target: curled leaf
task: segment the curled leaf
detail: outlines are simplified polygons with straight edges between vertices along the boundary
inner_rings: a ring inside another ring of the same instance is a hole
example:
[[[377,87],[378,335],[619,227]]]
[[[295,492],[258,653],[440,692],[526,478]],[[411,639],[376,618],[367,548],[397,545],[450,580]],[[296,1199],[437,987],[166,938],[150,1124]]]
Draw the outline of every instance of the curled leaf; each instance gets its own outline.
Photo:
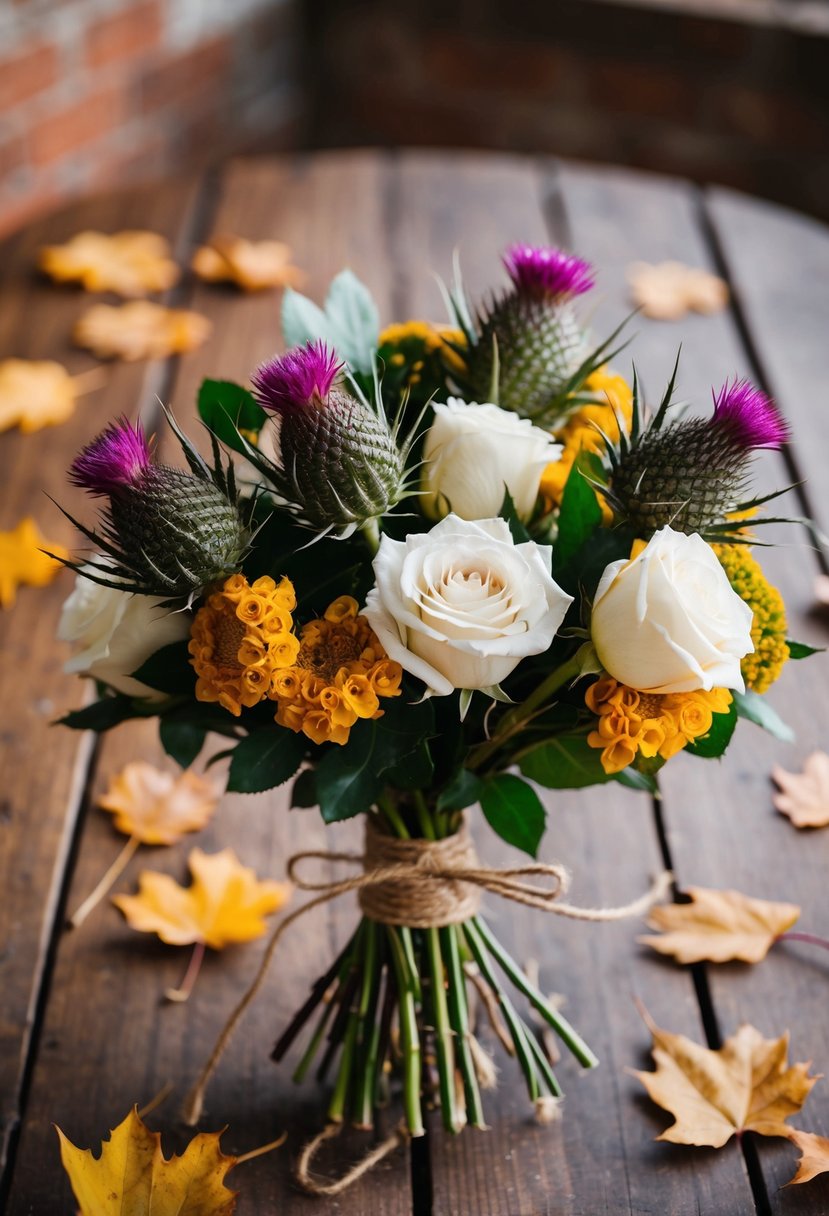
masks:
[[[236,236],[216,236],[207,244],[197,249],[192,258],[191,267],[198,277],[207,282],[231,281],[245,291],[253,292],[269,288],[296,287],[301,285],[305,277],[301,271],[290,263],[291,250],[288,245],[275,240],[252,241]]]
[[[829,1138],[795,1129],[789,1129],[788,1138],[794,1143],[801,1153],[796,1173],[786,1185],[791,1185],[805,1183],[822,1174],[829,1172]]]
[[[171,845],[186,833],[200,830],[210,821],[218,802],[218,792],[214,783],[188,770],[175,775],[143,761],[135,761],[127,764],[112,780],[107,790],[98,800],[101,807],[115,815],[114,826],[119,831],[149,845]]]
[[[77,234],[66,243],[42,248],[38,258],[39,267],[56,282],[77,282],[86,290],[92,292],[110,291],[126,297],[134,297],[167,290],[179,280],[179,268],[172,259],[169,242],[159,234],[138,230],[127,230],[113,234],[85,231]]]
[[[0,433],[17,425],[23,433],[33,433],[44,427],[61,423],[68,419],[75,410],[76,388],[72,377],[62,365],[53,361],[36,361],[11,358],[0,361]]]
[[[788,817],[797,828],[814,828],[829,825],[829,755],[821,751],[815,751],[807,758],[801,773],[791,773],[779,766],[773,768],[771,776],[780,789],[773,796],[774,805],[779,812]]]
[[[718,312],[726,307],[729,297],[728,287],[724,280],[706,270],[690,267],[678,262],[670,261],[654,265],[638,262],[629,267],[628,276],[631,298],[644,315],[654,319],[669,320],[679,319],[691,310],[706,314]]]
[[[69,558],[69,552],[62,545],[45,540],[32,517],[25,517],[12,531],[0,532],[0,607],[10,607],[15,601],[18,587],[24,584],[37,587],[45,586],[58,574],[62,567],[57,558]],[[49,549],[54,556],[50,556],[44,549]]]
[[[662,954],[673,956],[679,963],[688,964],[702,961],[721,962],[733,960],[755,963],[763,959],[777,938],[797,921],[801,910],[796,905],[756,899],[732,890],[721,891],[691,886],[688,891],[691,903],[661,905],[651,910],[646,921],[650,927],[661,931],[661,936],[643,936],[637,939]]]
[[[207,318],[193,311],[166,308],[161,305],[145,301],[134,301],[123,305],[96,304],[80,317],[73,332],[75,342],[100,358],[116,358],[126,361],[163,358],[175,354],[185,353],[200,346],[209,335],[211,324]]]

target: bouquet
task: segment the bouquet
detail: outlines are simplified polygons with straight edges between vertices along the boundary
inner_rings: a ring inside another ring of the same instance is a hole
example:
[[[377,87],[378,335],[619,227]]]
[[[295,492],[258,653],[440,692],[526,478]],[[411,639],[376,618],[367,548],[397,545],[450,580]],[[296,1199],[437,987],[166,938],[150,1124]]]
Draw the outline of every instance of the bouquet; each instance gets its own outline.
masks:
[[[328,1119],[369,1128],[399,1078],[408,1135],[423,1133],[423,1102],[439,1102],[446,1130],[485,1126],[484,1091],[495,1070],[472,1030],[470,993],[488,1010],[518,1065],[539,1119],[552,1118],[562,1087],[516,993],[551,1027],[581,1066],[597,1063],[578,1033],[520,969],[479,911],[482,890],[564,915],[603,919],[640,909],[589,910],[563,903],[567,872],[535,862],[505,872],[478,863],[464,816],[475,806],[503,839],[535,858],[546,821],[536,785],[554,789],[618,783],[653,794],[661,767],[682,751],[705,759],[722,755],[741,716],[775,731],[783,726],[761,698],[788,659],[809,649],[787,641],[784,605],[753,554],[764,498],[751,495],[747,480],[754,452],[783,444],[787,430],[772,401],[745,380],[719,387],[709,416],[674,404],[676,370],[660,401],[649,404],[612,366],[618,332],[596,346],[578,319],[577,301],[594,283],[590,265],[556,249],[515,246],[504,255],[508,284],[473,310],[456,271],[446,326],[414,322],[381,329],[368,290],[348,271],[335,278],[324,310],[293,291],[284,297],[283,326],[290,349],[253,371],[250,388],[214,380],[203,384],[197,405],[211,444],[206,458],[167,414],[187,469],[159,462],[141,427],[122,420],[104,430],[74,460],[70,479],[103,502],[98,527],[77,523],[96,553],[70,562],[79,578],[62,617],[61,636],[76,644],[70,667],[98,681],[99,700],[63,721],[101,731],[132,717],[157,715],[163,745],[183,766],[193,762],[210,733],[225,736],[229,790],[256,793],[293,780],[293,806],[319,808],[326,823],[364,816],[363,870],[330,884],[298,877],[301,855],[289,867],[300,886],[317,893],[309,906],[353,890],[364,912],[357,930],[276,1044],[277,1059],[304,1033],[296,1080],[316,1066],[333,1077]]]

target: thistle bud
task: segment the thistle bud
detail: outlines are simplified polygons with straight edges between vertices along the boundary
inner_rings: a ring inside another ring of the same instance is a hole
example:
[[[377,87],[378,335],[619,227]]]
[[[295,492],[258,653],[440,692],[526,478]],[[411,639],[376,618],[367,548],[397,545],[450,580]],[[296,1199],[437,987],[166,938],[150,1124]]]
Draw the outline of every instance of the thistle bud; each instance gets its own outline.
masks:
[[[147,439],[141,427],[122,420],[106,429],[81,452],[71,466],[70,481],[95,496],[107,498],[101,535],[86,531],[115,562],[113,583],[133,592],[173,598],[188,596],[238,569],[246,544],[245,530],[235,502],[212,479],[207,466],[192,472],[153,463]]]
[[[633,525],[638,536],[646,537],[666,526],[683,533],[702,533],[737,509],[754,449],[780,447],[787,437],[787,428],[772,400],[748,382],[736,380],[731,384],[726,383],[714,397],[714,411],[711,419],[693,418],[661,428],[656,425],[644,430],[638,440],[620,454],[612,475],[610,500],[618,512]]]
[[[526,416],[541,417],[588,355],[586,338],[573,310],[572,299],[593,287],[593,270],[587,262],[553,248],[513,245],[502,259],[513,284],[479,318],[479,339],[468,355],[471,389],[476,400],[490,400],[496,348],[498,363],[498,405]]]
[[[295,349],[262,365],[251,379],[259,403],[278,419],[278,464],[273,472],[276,489],[304,523],[319,531],[339,530],[345,534],[388,511],[403,496],[403,459],[385,418],[335,383],[343,366],[333,351],[320,341]]]

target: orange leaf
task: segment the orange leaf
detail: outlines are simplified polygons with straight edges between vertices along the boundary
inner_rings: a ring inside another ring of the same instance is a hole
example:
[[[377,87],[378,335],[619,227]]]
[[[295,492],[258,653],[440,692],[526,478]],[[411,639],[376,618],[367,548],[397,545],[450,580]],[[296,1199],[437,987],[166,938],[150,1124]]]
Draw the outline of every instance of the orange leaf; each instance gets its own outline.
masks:
[[[801,773],[791,773],[778,766],[773,767],[772,776],[781,791],[774,794],[773,801],[777,810],[789,818],[797,828],[823,827],[829,824],[829,754],[816,750],[807,759]]]
[[[12,531],[0,532],[0,607],[10,607],[15,601],[18,586],[25,584],[38,587],[46,586],[55,577],[62,567],[55,558],[69,558],[68,550],[58,544],[45,540],[31,517],[26,517]],[[47,547],[56,557],[50,556],[42,550]]]
[[[662,931],[663,936],[643,936],[637,939],[660,953],[673,956],[678,962],[686,964],[702,961],[721,962],[733,960],[755,963],[763,959],[779,935],[790,929],[800,915],[800,908],[791,904],[756,899],[735,891],[720,891],[690,886],[691,903],[661,905],[650,912],[647,919],[648,926]]]
[[[37,264],[57,282],[78,282],[89,292],[111,291],[124,297],[134,297],[170,289],[179,279],[179,268],[172,259],[169,242],[163,236],[147,231],[128,230],[113,234],[105,234],[93,231],[80,232],[64,244],[44,247],[40,251]]]
[[[90,350],[99,358],[116,358],[126,361],[161,358],[195,349],[205,341],[211,329],[210,320],[198,313],[186,310],[169,309],[157,304],[145,301],[136,301],[126,304],[113,306],[102,304],[95,305],[79,318],[74,330],[74,340],[80,346]]]
[[[209,821],[217,806],[218,792],[213,783],[188,770],[177,775],[158,769],[145,761],[134,761],[126,765],[112,780],[107,790],[98,801],[102,808],[115,814],[114,827],[127,835],[137,837],[143,844],[168,845],[175,843],[186,833],[201,830]]]
[[[32,361],[10,358],[0,362],[0,433],[18,424],[23,433],[32,433],[44,427],[61,423],[70,417],[75,410],[76,390],[72,377],[62,365],[53,361]]]
[[[193,270],[202,280],[210,282],[230,281],[246,291],[256,291],[269,288],[296,287],[301,285],[305,277],[301,271],[290,263],[291,248],[284,243],[271,240],[251,241],[235,236],[218,236],[194,252],[191,264]]]
[[[200,1133],[193,1137],[182,1155],[164,1159],[160,1133],[149,1131],[134,1108],[102,1145],[100,1158],[95,1159],[91,1151],[76,1148],[58,1128],[62,1164],[68,1175],[82,1216],[230,1216],[235,1211],[237,1194],[224,1185],[225,1176],[239,1159],[222,1154],[219,1143],[221,1134]]]
[[[727,284],[719,277],[707,271],[671,261],[653,265],[640,262],[629,266],[628,275],[631,297],[644,315],[655,319],[672,320],[680,318],[690,310],[706,314],[720,311],[727,305],[729,296]]]
[[[672,1114],[677,1121],[656,1139],[679,1144],[716,1147],[724,1145],[733,1135],[749,1130],[765,1136],[786,1136],[790,1132],[784,1120],[800,1110],[818,1077],[809,1077],[809,1064],[787,1065],[789,1033],[776,1040],[766,1040],[754,1026],[744,1025],[717,1051],[705,1048],[680,1034],[669,1033],[646,1020],[653,1037],[654,1072],[634,1071],[654,1102]]]
[[[139,931],[156,933],[164,942],[174,945],[187,945],[202,942],[214,949],[221,949],[230,943],[250,941],[261,936],[267,930],[263,917],[280,909],[290,896],[290,884],[258,880],[253,870],[242,866],[231,848],[210,856],[195,847],[187,860],[194,880],[189,888],[183,888],[168,875],[150,871],[142,872],[139,879],[139,894],[132,896],[114,896],[113,901],[123,913],[131,927]]]
[[[801,1152],[801,1156],[796,1173],[786,1185],[801,1184],[809,1181],[821,1174],[829,1172],[829,1138],[795,1129],[789,1129],[788,1137]]]

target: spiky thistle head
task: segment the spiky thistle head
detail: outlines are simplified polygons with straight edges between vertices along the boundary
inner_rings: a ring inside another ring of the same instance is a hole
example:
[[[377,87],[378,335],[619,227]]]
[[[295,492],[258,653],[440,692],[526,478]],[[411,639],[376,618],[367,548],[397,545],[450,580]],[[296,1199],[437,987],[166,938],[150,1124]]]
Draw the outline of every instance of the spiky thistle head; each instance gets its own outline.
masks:
[[[232,468],[223,469],[215,448],[216,467],[209,466],[170,420],[190,466],[190,472],[155,463],[143,428],[122,419],[107,428],[82,450],[70,466],[70,481],[96,497],[107,498],[98,532],[73,520],[109,559],[84,565],[85,577],[132,592],[175,599],[191,598],[208,585],[239,569],[247,542],[247,533],[239,511]]]
[[[478,312],[476,340],[467,355],[471,396],[478,400],[494,401],[502,407],[538,421],[547,421],[559,411],[559,400],[571,378],[584,363],[588,353],[586,336],[574,312],[572,301],[593,286],[593,271],[588,262],[555,248],[515,244],[502,257],[512,285]]]
[[[634,416],[630,435],[622,434],[618,444],[606,443],[610,482],[604,496],[619,519],[630,524],[638,536],[647,538],[665,525],[684,533],[698,533],[713,541],[740,531],[732,516],[758,504],[744,499],[752,453],[759,448],[778,448],[787,436],[787,427],[772,401],[746,380],[734,380],[713,393],[714,411],[710,418],[691,417],[668,423],[677,367],[656,414],[644,424],[638,390],[634,384]]]
[[[273,463],[260,459],[257,467],[269,478],[282,499],[302,523],[321,533],[336,532],[344,536],[382,515],[403,496],[405,450],[399,450],[395,434],[382,414],[337,383],[344,365],[324,342],[318,341],[296,348],[261,365],[252,377],[255,395],[263,408],[278,419],[278,462]]]

